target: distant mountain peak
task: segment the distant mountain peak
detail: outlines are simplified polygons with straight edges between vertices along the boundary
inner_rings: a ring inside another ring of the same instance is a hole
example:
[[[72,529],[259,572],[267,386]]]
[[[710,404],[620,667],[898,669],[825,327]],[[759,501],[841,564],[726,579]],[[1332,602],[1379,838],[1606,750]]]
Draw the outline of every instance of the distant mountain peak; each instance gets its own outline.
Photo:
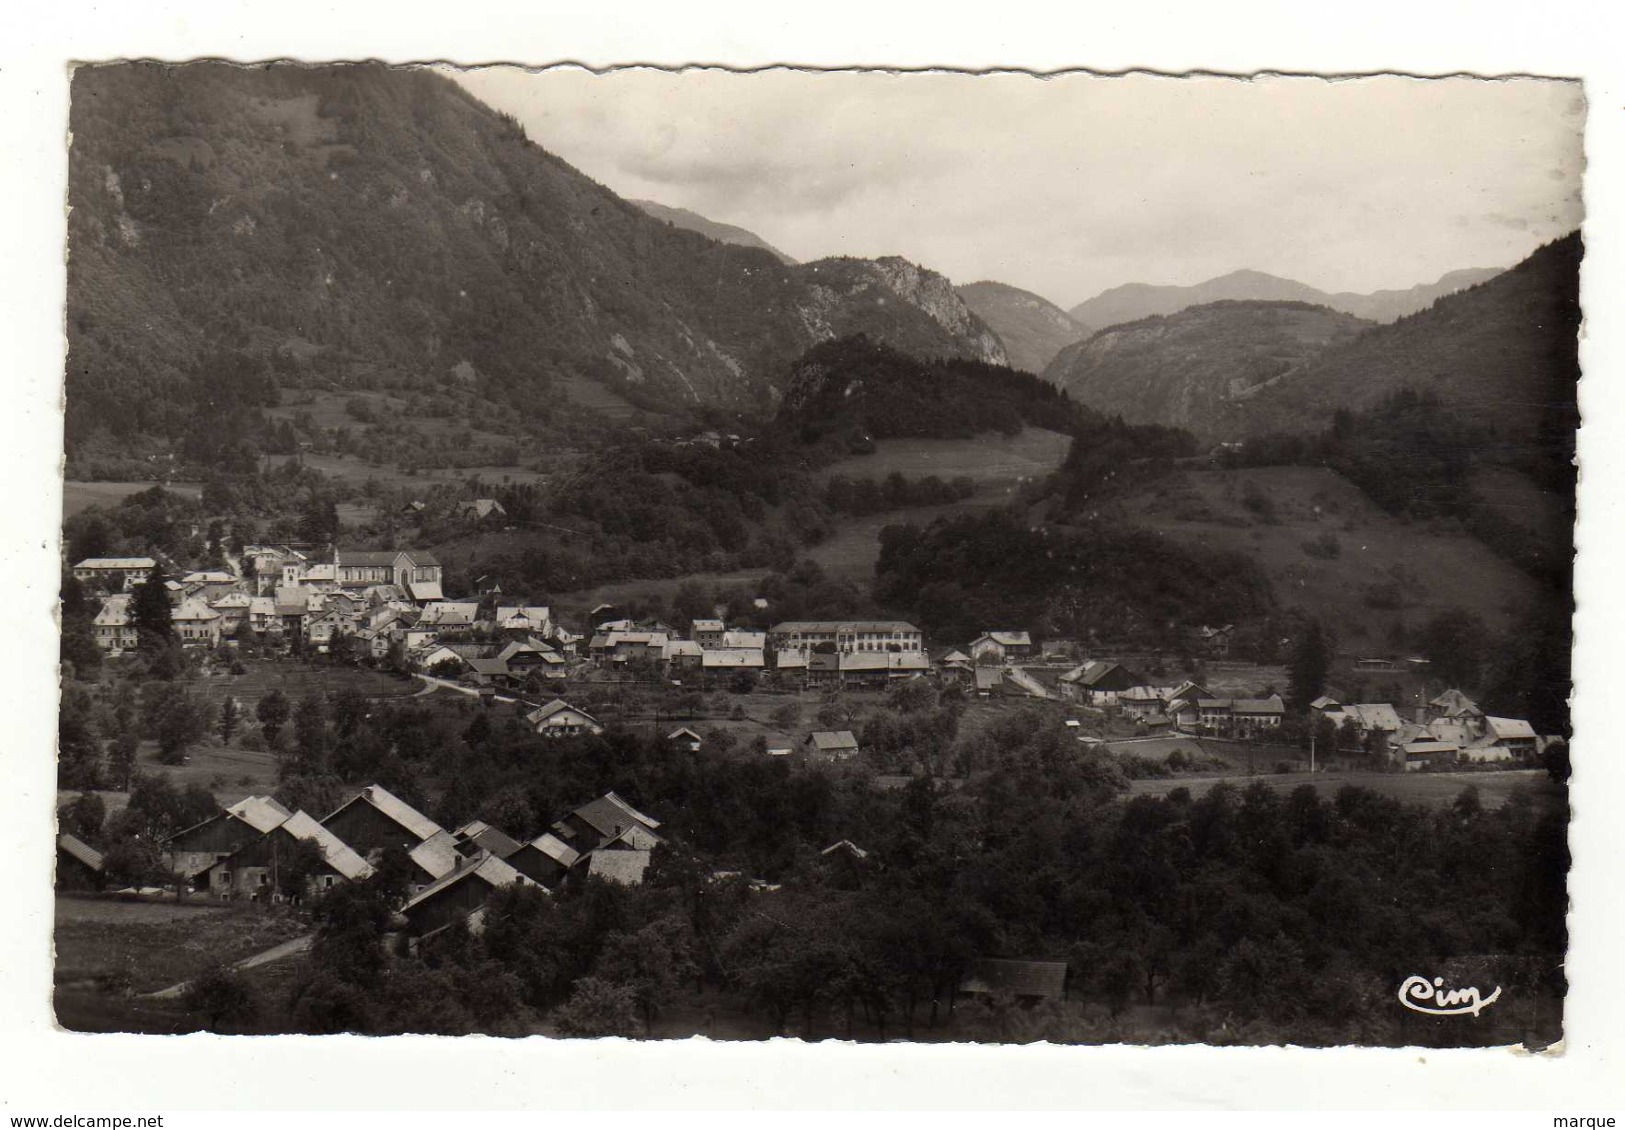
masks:
[[[794,265],[797,261],[752,232],[742,227],[714,220],[689,209],[667,205],[647,199],[629,199],[629,202],[653,217],[685,230],[693,231],[723,243],[753,247],[768,251],[786,265]]]

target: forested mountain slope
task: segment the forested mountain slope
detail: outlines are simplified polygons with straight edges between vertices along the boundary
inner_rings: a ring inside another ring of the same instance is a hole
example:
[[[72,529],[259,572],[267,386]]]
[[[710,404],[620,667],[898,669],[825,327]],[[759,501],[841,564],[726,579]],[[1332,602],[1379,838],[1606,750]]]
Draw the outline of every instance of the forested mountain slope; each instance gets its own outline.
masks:
[[[1092,330],[1060,308],[1037,294],[999,282],[981,281],[958,287],[958,292],[972,311],[1001,338],[1013,367],[1040,374],[1061,349],[1087,336]]]
[[[207,63],[81,66],[71,82],[68,453],[185,447],[193,460],[232,462],[263,438],[257,409],[276,400],[278,388],[387,389],[436,398],[447,415],[476,402],[500,406],[514,421],[542,425],[582,380],[600,382],[635,403],[655,407],[710,405],[769,412],[786,364],[819,340],[861,331],[918,354],[1004,360],[998,339],[967,310],[945,278],[901,260],[836,260],[791,267],[764,250],[721,243],[656,220],[525,138],[522,128],[438,74],[373,65],[244,67]]]

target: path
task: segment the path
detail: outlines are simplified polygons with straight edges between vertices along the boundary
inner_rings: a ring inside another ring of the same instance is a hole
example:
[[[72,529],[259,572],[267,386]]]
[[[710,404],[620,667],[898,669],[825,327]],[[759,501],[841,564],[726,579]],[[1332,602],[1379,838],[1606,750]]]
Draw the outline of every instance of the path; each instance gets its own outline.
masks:
[[[466,695],[477,697],[482,693],[477,689],[464,686],[457,682],[419,673],[414,676],[425,683],[425,687],[409,697],[424,697],[442,688]],[[494,695],[494,700],[499,703],[512,704],[518,700],[510,696]]]
[[[282,960],[308,951],[312,943],[314,934],[307,934],[284,942],[232,964],[229,968],[240,971]],[[190,982],[184,981],[146,995],[153,998],[173,998],[181,996]]]

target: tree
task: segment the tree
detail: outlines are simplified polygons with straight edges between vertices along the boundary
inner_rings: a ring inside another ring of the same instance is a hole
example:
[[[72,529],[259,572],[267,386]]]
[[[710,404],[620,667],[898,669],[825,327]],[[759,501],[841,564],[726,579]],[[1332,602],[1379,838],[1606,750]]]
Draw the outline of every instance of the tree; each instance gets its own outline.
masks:
[[[1445,682],[1455,686],[1476,687],[1482,677],[1490,634],[1478,616],[1458,608],[1447,608],[1431,618],[1421,631],[1420,647],[1430,662],[1432,673]]]
[[[58,808],[58,820],[61,830],[92,844],[98,842],[106,813],[105,803],[99,795],[91,792],[82,792],[71,801]]]
[[[595,1038],[612,1036],[631,1037],[637,1034],[636,1003],[632,989],[589,976],[578,981],[568,1001],[554,1012],[553,1019],[560,1033],[568,1037]]]
[[[171,606],[165,576],[161,567],[155,567],[146,580],[135,587],[130,607],[130,620],[138,635],[138,646],[144,652],[157,652],[166,649],[174,640]]]
[[[317,775],[326,771],[331,745],[331,737],[328,724],[327,702],[324,695],[317,693],[302,699],[295,713],[294,718],[298,771],[299,775]]]
[[[220,1031],[225,1024],[235,1026],[251,1020],[258,1014],[258,1002],[250,986],[241,975],[219,964],[214,964],[187,985],[181,1000],[188,1011],[202,1015],[209,1030]]]
[[[274,746],[280,731],[290,717],[291,709],[287,696],[279,689],[273,689],[260,699],[256,707],[256,717],[260,723],[268,743]]]
[[[138,748],[138,740],[133,732],[124,729],[107,744],[107,767],[110,785],[119,789],[127,789],[134,769]]]
[[[643,1016],[646,1033],[652,1034],[652,1020],[680,985],[694,978],[698,972],[685,936],[687,924],[666,920],[653,923],[634,933],[620,933],[608,938],[594,968],[594,975],[608,983],[629,989]]]
[[[228,695],[221,704],[218,723],[219,732],[223,744],[229,745],[239,726],[241,711],[234,698]]]
[[[154,707],[155,718],[152,732],[159,745],[158,760],[165,764],[179,764],[184,761],[186,749],[204,736],[207,730],[207,722],[201,705],[182,688],[174,684],[148,684],[153,688],[168,688]]]
[[[1289,664],[1289,709],[1299,713],[1308,710],[1310,703],[1323,694],[1330,665],[1330,647],[1319,621],[1312,619],[1293,649]]]

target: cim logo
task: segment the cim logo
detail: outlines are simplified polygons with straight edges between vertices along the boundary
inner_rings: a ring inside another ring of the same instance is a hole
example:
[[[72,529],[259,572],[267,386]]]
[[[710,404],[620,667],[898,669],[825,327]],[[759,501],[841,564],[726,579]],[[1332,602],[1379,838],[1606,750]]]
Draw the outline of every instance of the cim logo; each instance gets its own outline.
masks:
[[[1445,990],[1443,978],[1437,977],[1430,979],[1414,975],[1407,978],[1399,988],[1398,997],[1401,1004],[1410,1010],[1429,1015],[1442,1016],[1470,1014],[1477,1017],[1482,1009],[1496,1002],[1502,993],[1499,985],[1485,998],[1476,987]]]

